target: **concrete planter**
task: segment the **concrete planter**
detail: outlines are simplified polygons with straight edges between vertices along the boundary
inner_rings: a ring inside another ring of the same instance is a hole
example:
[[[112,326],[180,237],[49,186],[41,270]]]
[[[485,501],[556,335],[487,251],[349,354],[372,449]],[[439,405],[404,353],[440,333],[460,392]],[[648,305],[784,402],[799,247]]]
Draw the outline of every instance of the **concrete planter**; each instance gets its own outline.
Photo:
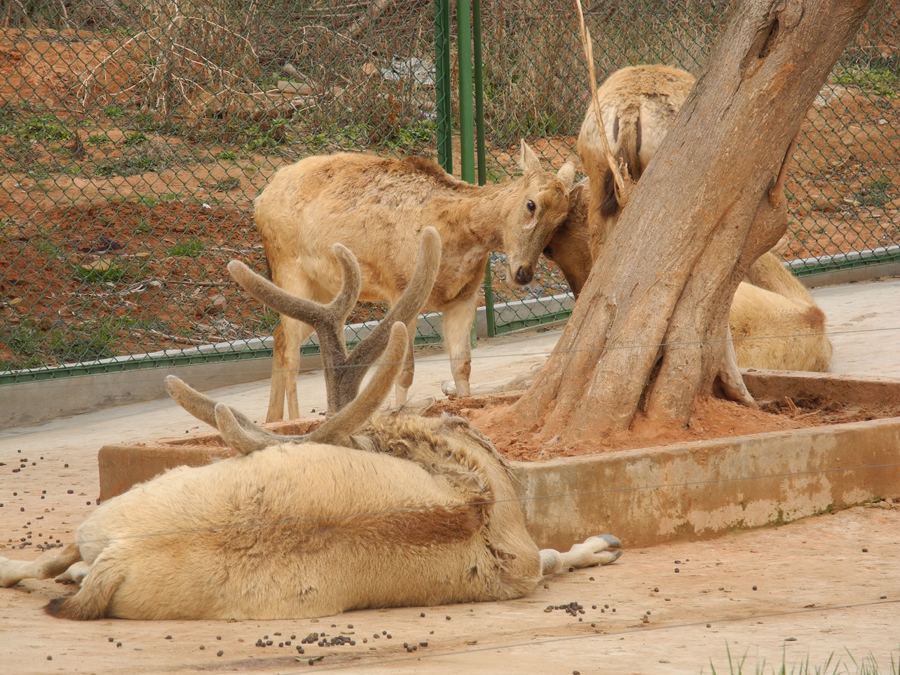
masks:
[[[767,433],[532,463],[513,462],[520,479],[520,492],[531,532],[541,547],[568,548],[572,542],[602,532],[614,533],[630,546],[644,546],[675,540],[714,536],[731,530],[786,523],[810,515],[866,502],[877,497],[900,495],[900,417]],[[169,439],[138,445],[108,445],[99,452],[101,499],[105,500],[176,465],[200,466],[231,454],[215,435]],[[772,371],[747,371],[744,379],[755,398],[764,399],[785,396],[800,399],[811,397],[859,406],[900,402],[900,380]],[[284,433],[305,433],[309,423],[284,423],[271,427]]]

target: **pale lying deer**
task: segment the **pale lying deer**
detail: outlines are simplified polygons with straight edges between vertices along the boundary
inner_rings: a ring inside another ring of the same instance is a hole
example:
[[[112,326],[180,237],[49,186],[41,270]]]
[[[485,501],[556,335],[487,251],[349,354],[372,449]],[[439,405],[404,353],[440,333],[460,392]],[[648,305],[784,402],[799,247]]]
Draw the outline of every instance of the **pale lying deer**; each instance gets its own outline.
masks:
[[[468,394],[470,367],[470,333],[476,310],[476,301],[490,251],[506,252],[509,278],[520,284],[530,283],[539,254],[568,211],[574,168],[567,164],[556,174],[543,171],[537,157],[523,141],[519,163],[524,176],[505,184],[476,187],[455,179],[429,160],[414,158],[401,160],[354,154],[311,157],[278,171],[255,203],[255,223],[261,235],[274,283],[292,294],[318,302],[328,302],[340,286],[339,268],[330,248],[339,241],[355,252],[362,271],[361,300],[395,303],[407,285],[419,235],[426,226],[436,227],[444,244],[440,273],[425,309],[443,312],[444,335],[455,385],[462,396]],[[267,421],[281,420],[286,396],[289,419],[299,415],[296,385],[301,345],[313,331],[309,325],[284,316],[275,331],[273,373]],[[397,386],[397,402],[402,404],[413,378],[412,350]],[[415,320],[408,323],[410,343],[415,335]]]
[[[234,261],[228,268],[253,295],[283,314],[315,325],[323,345],[323,356],[336,373],[351,373],[334,398],[341,410],[310,435],[294,437],[276,436],[220,403],[216,403],[170,375],[166,384],[173,397],[195,416],[217,427],[228,445],[243,454],[205,467],[174,469],[102,504],[76,531],[76,542],[26,563],[0,558],[0,586],[11,586],[26,578],[49,578],[82,561],[90,565],[77,594],[48,604],[48,613],[69,619],[261,619],[317,617],[353,609],[510,599],[528,594],[543,577],[565,568],[610,563],[621,554],[620,542],[610,535],[594,536],[565,553],[539,549],[528,534],[510,468],[485,437],[461,418],[446,416],[431,419],[401,414],[382,416],[374,412],[388,394],[404,360],[408,342],[406,327],[399,321],[371,336],[360,346],[370,357],[345,370],[344,317],[355,303],[353,257],[337,246],[345,270],[351,268],[335,303],[325,309],[289,295]],[[416,273],[401,302],[414,316],[427,299],[436,274],[440,242],[433,229],[425,229]],[[383,361],[365,389],[354,397],[362,371],[378,358]]]

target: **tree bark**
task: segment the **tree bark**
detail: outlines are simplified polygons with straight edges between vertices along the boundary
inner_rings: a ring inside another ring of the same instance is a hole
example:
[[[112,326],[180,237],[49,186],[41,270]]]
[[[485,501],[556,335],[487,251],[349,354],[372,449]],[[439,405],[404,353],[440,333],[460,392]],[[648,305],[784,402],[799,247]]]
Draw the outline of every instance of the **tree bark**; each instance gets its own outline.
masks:
[[[775,185],[788,149],[823,82],[860,25],[874,0],[745,0],[734,12],[674,126],[645,172],[595,265],[556,349],[534,383],[510,412],[524,427],[542,419],[540,437],[573,443],[627,429],[638,412],[663,425],[685,425],[697,397],[709,395],[723,353],[729,307],[737,286],[752,263],[783,236],[787,223],[783,193]]]

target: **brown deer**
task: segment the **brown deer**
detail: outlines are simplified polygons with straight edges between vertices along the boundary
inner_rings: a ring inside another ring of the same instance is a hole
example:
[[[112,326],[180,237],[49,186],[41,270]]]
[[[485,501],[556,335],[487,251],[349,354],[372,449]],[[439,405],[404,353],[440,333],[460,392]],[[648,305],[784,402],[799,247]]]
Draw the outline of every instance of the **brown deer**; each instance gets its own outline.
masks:
[[[741,367],[823,371],[829,368],[833,347],[825,334],[825,317],[803,285],[789,273],[773,254],[767,253],[752,265],[744,282],[739,285],[728,317],[737,363]],[[637,181],[656,152],[673,123],[694,82],[690,74],[669,66],[645,65],[622,69],[611,75],[597,91],[605,129],[612,153],[621,162],[632,181]],[[596,116],[590,108],[585,117],[578,141],[578,151],[589,179],[590,193],[573,206],[566,219],[555,232],[544,252],[559,265],[576,297],[586,281],[597,255],[617,220],[621,208],[616,196],[612,171],[603,155]]]
[[[460,395],[468,395],[470,367],[470,333],[476,310],[476,300],[490,251],[506,252],[509,277],[519,284],[529,284],[542,249],[569,209],[575,167],[567,164],[555,174],[543,170],[535,153],[522,141],[519,163],[524,176],[505,184],[477,187],[455,179],[434,163],[422,158],[392,159],[356,154],[311,157],[279,170],[255,202],[255,222],[262,239],[274,283],[290,293],[320,303],[330,301],[340,285],[338,263],[330,249],[338,241],[355,251],[362,273],[361,300],[395,303],[408,283],[418,239],[424,227],[436,227],[443,243],[441,270],[425,309],[443,312],[443,329],[453,377]],[[286,396],[289,419],[299,415],[296,387],[301,345],[313,330],[308,324],[285,316],[274,332],[274,364],[267,421],[281,420]],[[397,403],[402,404],[413,379],[412,349],[397,385]],[[410,344],[415,336],[416,321],[408,322]]]
[[[376,414],[404,363],[408,340],[406,325],[390,322],[402,312],[414,317],[426,302],[439,267],[440,241],[435,230],[425,227],[415,273],[405,293],[378,330],[357,347],[368,355],[349,366],[343,332],[345,316],[355,304],[360,272],[351,253],[336,245],[335,252],[347,272],[335,302],[326,307],[290,295],[235,261],[228,265],[233,277],[253,295],[286,316],[315,325],[332,376],[326,380],[339,411],[308,436],[280,437],[170,376],[166,383],[172,397],[198,418],[218,428],[227,444],[241,454],[204,467],[174,469],[102,504],[76,531],[75,542],[29,562],[0,559],[0,585],[9,587],[26,578],[48,578],[78,565],[69,575],[83,579],[79,592],[46,607],[53,616],[83,620],[113,617],[136,619],[261,619],[317,617],[362,608],[439,604],[516,598],[529,593],[544,576],[565,568],[610,563],[621,555],[620,541],[609,535],[592,537],[565,553],[539,549],[528,534],[509,466],[483,435],[459,417],[424,418],[404,413]],[[379,358],[382,362],[363,391],[356,395],[362,373]]]

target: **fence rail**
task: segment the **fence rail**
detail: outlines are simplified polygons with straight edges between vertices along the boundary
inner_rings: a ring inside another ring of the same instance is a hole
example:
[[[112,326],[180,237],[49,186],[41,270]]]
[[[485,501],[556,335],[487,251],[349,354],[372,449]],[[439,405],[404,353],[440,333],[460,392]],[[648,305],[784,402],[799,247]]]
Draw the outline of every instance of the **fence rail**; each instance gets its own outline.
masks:
[[[526,138],[550,166],[574,159],[575,140],[588,98],[574,11],[569,0],[450,0],[364,1],[347,7],[326,1],[132,0],[22,0],[0,8],[0,384],[154,365],[147,353],[189,361],[267,355],[266,348],[240,352],[235,345],[264,344],[278,317],[238,291],[225,272],[226,261],[236,257],[265,272],[264,252],[252,221],[252,201],[278,168],[305,156],[346,150],[433,157],[469,181],[499,181],[514,175],[517,139]],[[900,229],[900,108],[899,1],[878,0],[865,26],[839,62],[807,117],[787,188],[792,222],[777,250],[800,275],[832,266],[867,265],[899,259]],[[631,63],[668,62],[698,73],[731,7],[714,0],[586,2],[600,77]],[[553,298],[567,289],[553,264],[546,264],[531,285],[520,289],[505,283],[500,253],[488,265],[484,303],[514,303],[486,313],[491,334],[565,317],[566,308]],[[359,324],[382,315],[384,307],[362,304],[349,322]]]

